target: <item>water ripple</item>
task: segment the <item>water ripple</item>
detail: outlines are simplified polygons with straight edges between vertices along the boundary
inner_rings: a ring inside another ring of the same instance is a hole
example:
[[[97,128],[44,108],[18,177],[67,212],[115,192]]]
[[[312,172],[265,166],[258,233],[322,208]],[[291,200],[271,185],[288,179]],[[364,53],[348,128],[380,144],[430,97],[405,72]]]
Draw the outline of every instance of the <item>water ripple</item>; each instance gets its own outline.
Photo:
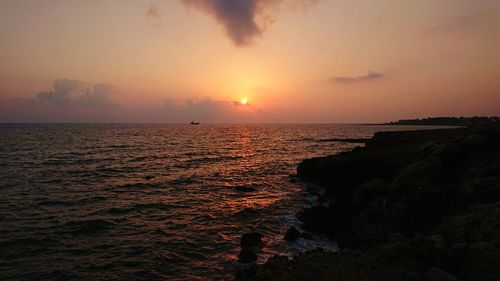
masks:
[[[264,233],[265,245],[260,261],[275,253],[285,254],[309,247],[302,244],[288,245],[281,239],[288,226],[295,224],[294,213],[307,203],[304,188],[288,179],[302,159],[353,148],[355,144],[313,141],[321,139],[348,138],[366,138],[385,127],[369,126],[316,125],[118,125],[68,124],[10,125],[0,124],[0,268],[0,280],[232,280],[239,249],[239,238],[245,231],[254,230]]]

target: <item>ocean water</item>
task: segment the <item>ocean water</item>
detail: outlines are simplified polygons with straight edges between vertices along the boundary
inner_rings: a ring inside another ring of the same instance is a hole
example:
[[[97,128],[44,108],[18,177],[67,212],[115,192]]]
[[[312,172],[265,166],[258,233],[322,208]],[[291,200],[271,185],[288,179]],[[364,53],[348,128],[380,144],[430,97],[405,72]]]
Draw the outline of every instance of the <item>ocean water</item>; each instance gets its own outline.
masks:
[[[377,131],[419,129],[415,127],[348,125],[117,125],[50,124],[26,125],[0,124],[0,280],[233,280],[234,272],[238,267],[239,239],[243,233],[254,230],[264,234],[265,244],[259,256],[259,263],[274,254],[289,254],[319,245],[325,241],[285,243],[282,239],[287,227],[299,224],[293,215],[311,200],[303,184],[290,179],[300,161],[306,158],[336,153],[350,149],[360,144],[320,141],[333,138],[369,138]]]

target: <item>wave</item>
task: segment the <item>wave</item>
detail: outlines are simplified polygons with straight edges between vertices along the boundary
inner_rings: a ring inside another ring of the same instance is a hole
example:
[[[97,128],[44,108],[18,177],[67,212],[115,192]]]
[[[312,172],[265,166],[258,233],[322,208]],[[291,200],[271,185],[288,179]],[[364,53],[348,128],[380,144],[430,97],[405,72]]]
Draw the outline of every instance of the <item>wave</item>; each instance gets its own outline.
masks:
[[[195,176],[191,176],[185,177],[187,176],[182,176],[170,181],[169,184],[174,185],[185,185],[197,183],[201,183],[202,181],[198,178]]]
[[[129,213],[133,212],[137,212],[143,210],[156,210],[165,211],[174,209],[185,208],[191,208],[190,206],[184,205],[175,204],[155,203],[140,203],[136,204],[132,205],[134,206],[126,207],[113,207],[106,210],[107,213],[114,215],[120,215]]]
[[[136,183],[130,183],[121,185],[114,188],[113,189],[114,191],[129,190],[134,190],[153,189],[159,189],[164,187],[165,186],[159,183],[154,183],[146,182],[148,183],[142,182],[138,182]]]
[[[298,138],[294,139],[288,139],[285,141],[292,142],[304,142],[315,141],[315,139],[313,138]]]
[[[20,127],[19,131],[10,131],[14,138],[0,138],[1,146],[0,205],[0,225],[6,225],[0,234],[0,247],[18,264],[12,266],[12,273],[20,279],[77,279],[86,280],[131,279],[138,280],[157,279],[180,280],[227,280],[233,277],[227,266],[232,266],[237,258],[241,234],[250,229],[262,232],[266,241],[279,241],[266,247],[280,254],[286,254],[287,248],[280,243],[287,225],[298,225],[293,215],[280,219],[283,215],[294,214],[301,204],[315,205],[317,201],[315,197],[303,197],[301,182],[291,182],[287,175],[295,172],[297,162],[324,152],[324,148],[335,152],[353,144],[321,142],[317,140],[339,137],[362,137],[369,134],[336,133],[335,127],[293,126],[272,127],[262,126],[219,125],[211,127],[207,134],[191,126],[95,125],[92,130],[80,129],[80,125],[64,126],[54,125],[33,133],[33,127]],[[28,264],[38,264],[41,258],[48,259],[45,267],[22,266]],[[159,272],[164,278],[148,274],[144,269]],[[67,141],[67,135],[78,136],[78,142]],[[58,275],[57,270],[70,272],[71,276]],[[307,246],[295,245],[299,251]]]
[[[37,203],[38,206],[69,206],[75,203],[75,201],[68,201],[52,200],[48,200],[46,201],[42,201]]]
[[[211,156],[213,157],[208,156],[206,157],[205,157],[190,159],[182,161],[174,165],[174,167],[183,168],[191,168],[202,164],[213,163],[217,163],[226,161],[230,161],[239,160],[245,158],[245,156]]]
[[[88,220],[81,220],[69,221],[65,223],[65,227],[66,227],[68,232],[75,234],[93,234],[109,230],[113,228],[116,224],[111,221],[103,219],[92,219]]]

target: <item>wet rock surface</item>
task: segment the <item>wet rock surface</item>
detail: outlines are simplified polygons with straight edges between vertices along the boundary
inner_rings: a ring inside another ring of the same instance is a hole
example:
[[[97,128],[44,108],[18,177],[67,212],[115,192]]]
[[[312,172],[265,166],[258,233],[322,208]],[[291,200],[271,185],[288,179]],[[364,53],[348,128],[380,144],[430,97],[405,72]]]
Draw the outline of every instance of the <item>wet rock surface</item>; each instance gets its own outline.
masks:
[[[239,255],[239,262],[244,263],[249,263],[257,261],[257,257],[256,253],[252,250],[247,248],[242,248]]]
[[[284,240],[290,242],[291,242],[295,241],[301,237],[301,233],[294,227],[290,227],[287,231],[284,237]]]
[[[257,246],[261,244],[262,242],[262,234],[261,234],[257,232],[252,232],[244,234],[243,234],[240,241],[240,246],[243,248],[252,248]]]
[[[341,249],[337,254],[318,251],[300,254],[290,261],[285,257],[274,257],[258,268],[252,276],[245,276],[246,280],[457,280],[500,280],[500,128],[494,126],[428,131],[384,133],[376,134],[366,147],[337,155],[306,160],[298,167],[298,176],[303,180],[315,182],[325,188],[324,198],[332,200],[333,204],[306,209],[299,214],[304,230],[328,236],[337,241]]]
[[[244,264],[256,262],[258,257],[255,251],[258,247],[262,246],[262,234],[255,232],[250,232],[242,235],[240,242],[241,247],[239,256],[238,261]]]

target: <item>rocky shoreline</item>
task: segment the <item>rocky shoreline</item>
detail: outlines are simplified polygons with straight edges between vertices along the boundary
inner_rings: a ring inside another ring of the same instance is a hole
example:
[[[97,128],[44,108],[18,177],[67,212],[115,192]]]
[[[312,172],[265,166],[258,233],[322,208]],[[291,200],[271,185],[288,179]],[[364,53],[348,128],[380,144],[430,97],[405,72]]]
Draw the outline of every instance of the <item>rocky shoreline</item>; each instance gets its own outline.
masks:
[[[237,280],[421,280],[500,280],[500,126],[488,126],[452,129],[377,133],[362,147],[336,155],[305,160],[298,167],[298,176],[301,181],[312,182],[325,189],[319,200],[332,203],[306,209],[298,214],[305,231],[326,236],[338,242],[340,250],[337,254],[319,250],[301,254],[290,260],[286,257],[273,257],[264,265],[252,266],[237,274]],[[305,235],[295,229],[287,231],[287,241]]]

